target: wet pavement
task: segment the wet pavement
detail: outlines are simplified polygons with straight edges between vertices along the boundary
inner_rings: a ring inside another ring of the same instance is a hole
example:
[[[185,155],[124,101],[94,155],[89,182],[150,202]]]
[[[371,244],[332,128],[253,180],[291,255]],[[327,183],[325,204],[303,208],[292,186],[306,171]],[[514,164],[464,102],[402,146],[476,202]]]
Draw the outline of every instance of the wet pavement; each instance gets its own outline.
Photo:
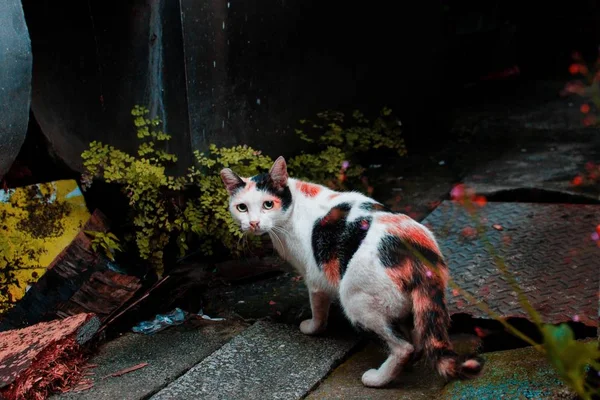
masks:
[[[128,333],[103,345],[96,356],[90,359],[89,363],[97,367],[90,369],[91,375],[84,377],[90,380],[86,385],[89,389],[78,392],[71,392],[51,397],[56,400],[93,400],[107,399],[132,400],[145,399],[162,389],[218,349],[245,329],[248,324],[227,320],[215,322],[202,321],[195,324],[176,327],[151,335]],[[148,364],[137,370],[115,377],[111,375],[132,367],[142,364]]]
[[[245,330],[229,342],[151,398],[156,400],[187,399],[257,399],[300,399],[351,351],[358,344],[358,338],[355,334],[327,335],[312,337],[303,334],[294,326],[266,322],[262,321]]]

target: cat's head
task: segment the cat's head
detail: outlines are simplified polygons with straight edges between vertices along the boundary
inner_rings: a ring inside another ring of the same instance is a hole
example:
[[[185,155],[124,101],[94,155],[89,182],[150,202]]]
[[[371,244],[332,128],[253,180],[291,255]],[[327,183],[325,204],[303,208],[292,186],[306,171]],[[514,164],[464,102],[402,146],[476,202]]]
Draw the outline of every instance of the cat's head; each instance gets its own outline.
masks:
[[[233,217],[237,221],[244,232],[249,231],[258,235],[268,232],[275,227],[284,223],[287,219],[292,203],[292,198],[288,183],[288,176],[286,163],[284,157],[279,157],[274,163],[269,172],[250,177],[241,177],[228,168],[223,169],[220,173],[221,178],[230,196],[229,209]]]

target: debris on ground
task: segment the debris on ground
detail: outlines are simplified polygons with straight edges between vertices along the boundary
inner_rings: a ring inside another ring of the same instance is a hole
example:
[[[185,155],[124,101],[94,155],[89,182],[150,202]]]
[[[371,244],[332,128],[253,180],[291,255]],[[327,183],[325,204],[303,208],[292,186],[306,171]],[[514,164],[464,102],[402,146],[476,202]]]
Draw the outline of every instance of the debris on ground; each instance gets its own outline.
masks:
[[[146,362],[143,362],[136,365],[120,370],[105,377],[103,378],[105,379],[109,377],[119,377],[126,374],[133,372],[146,367],[150,364]]]
[[[83,345],[91,336],[88,331],[97,329],[99,325],[97,317],[90,313],[83,313],[63,319],[40,323],[26,328],[13,330],[0,333],[0,398],[8,400],[25,399],[46,399],[51,392],[66,392],[84,376],[87,353]]]
[[[127,276],[114,272],[110,262],[104,255],[91,251],[91,240],[84,232],[85,230],[108,231],[109,224],[106,218],[99,210],[95,210],[89,219],[72,240],[55,258],[49,265],[47,271],[37,282],[33,283],[25,295],[10,309],[4,313],[0,326],[0,331],[21,328],[41,322],[82,312],[92,312],[103,319],[117,308],[131,299],[139,287],[138,278]]]
[[[132,332],[147,334],[153,334],[162,330],[166,329],[168,327],[182,324],[186,320],[187,316],[185,312],[179,308],[175,308],[174,310],[166,314],[157,314],[154,320],[141,322],[132,328]]]
[[[217,317],[215,318],[211,317],[208,315],[204,314],[203,310],[200,310],[198,314],[198,315],[201,319],[213,321],[223,321],[226,319],[224,318]]]
[[[201,309],[198,314],[191,314],[182,310],[179,308],[175,308],[174,310],[166,314],[157,314],[154,320],[141,322],[132,328],[132,332],[147,334],[147,335],[156,333],[169,327],[179,325],[185,322],[187,319],[196,317],[204,320],[217,321],[224,321],[224,318],[214,318],[204,314]]]
[[[95,372],[89,378],[94,385],[86,390],[86,384],[82,385],[81,391],[75,389],[69,392],[51,397],[50,400],[138,400],[147,399],[178,378],[217,350],[248,327],[246,323],[230,318],[223,322],[210,322],[199,318],[190,320],[189,324],[176,326],[154,335],[144,335],[131,332],[127,332],[102,345],[89,361],[98,366],[89,372]],[[117,378],[104,378],[118,371],[124,370],[140,364],[148,362],[147,366],[135,372],[122,375]]]

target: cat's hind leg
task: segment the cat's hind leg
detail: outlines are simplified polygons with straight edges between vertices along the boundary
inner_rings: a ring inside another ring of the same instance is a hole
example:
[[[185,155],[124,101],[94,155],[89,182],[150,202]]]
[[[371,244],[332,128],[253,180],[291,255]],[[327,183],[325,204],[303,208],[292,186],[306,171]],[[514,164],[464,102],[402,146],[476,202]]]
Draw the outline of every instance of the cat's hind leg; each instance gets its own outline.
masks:
[[[410,315],[404,319],[393,322],[392,326],[396,335],[408,342],[413,346],[414,350],[410,358],[404,366],[405,369],[409,369],[422,358],[424,351],[419,337],[414,327],[414,320],[413,315],[411,312]]]
[[[358,291],[353,291],[352,293],[341,297],[341,302],[344,309],[351,322],[360,327],[374,332],[384,340],[387,344],[390,352],[385,362],[377,369],[371,369],[365,372],[362,377],[362,382],[365,386],[372,387],[382,387],[393,381],[401,372],[404,366],[410,361],[415,349],[412,344],[405,340],[395,332],[389,317],[390,308],[385,305],[386,301],[377,296]]]

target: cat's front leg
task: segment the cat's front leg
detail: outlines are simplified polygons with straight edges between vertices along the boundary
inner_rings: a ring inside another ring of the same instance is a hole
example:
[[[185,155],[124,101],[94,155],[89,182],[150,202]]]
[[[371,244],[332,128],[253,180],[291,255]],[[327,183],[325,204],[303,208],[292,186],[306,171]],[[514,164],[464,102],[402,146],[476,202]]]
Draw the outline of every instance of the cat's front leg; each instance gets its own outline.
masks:
[[[314,335],[323,332],[326,327],[331,303],[331,299],[329,295],[322,291],[317,291],[309,290],[312,315],[312,318],[304,321],[300,324],[301,332],[308,335]]]

